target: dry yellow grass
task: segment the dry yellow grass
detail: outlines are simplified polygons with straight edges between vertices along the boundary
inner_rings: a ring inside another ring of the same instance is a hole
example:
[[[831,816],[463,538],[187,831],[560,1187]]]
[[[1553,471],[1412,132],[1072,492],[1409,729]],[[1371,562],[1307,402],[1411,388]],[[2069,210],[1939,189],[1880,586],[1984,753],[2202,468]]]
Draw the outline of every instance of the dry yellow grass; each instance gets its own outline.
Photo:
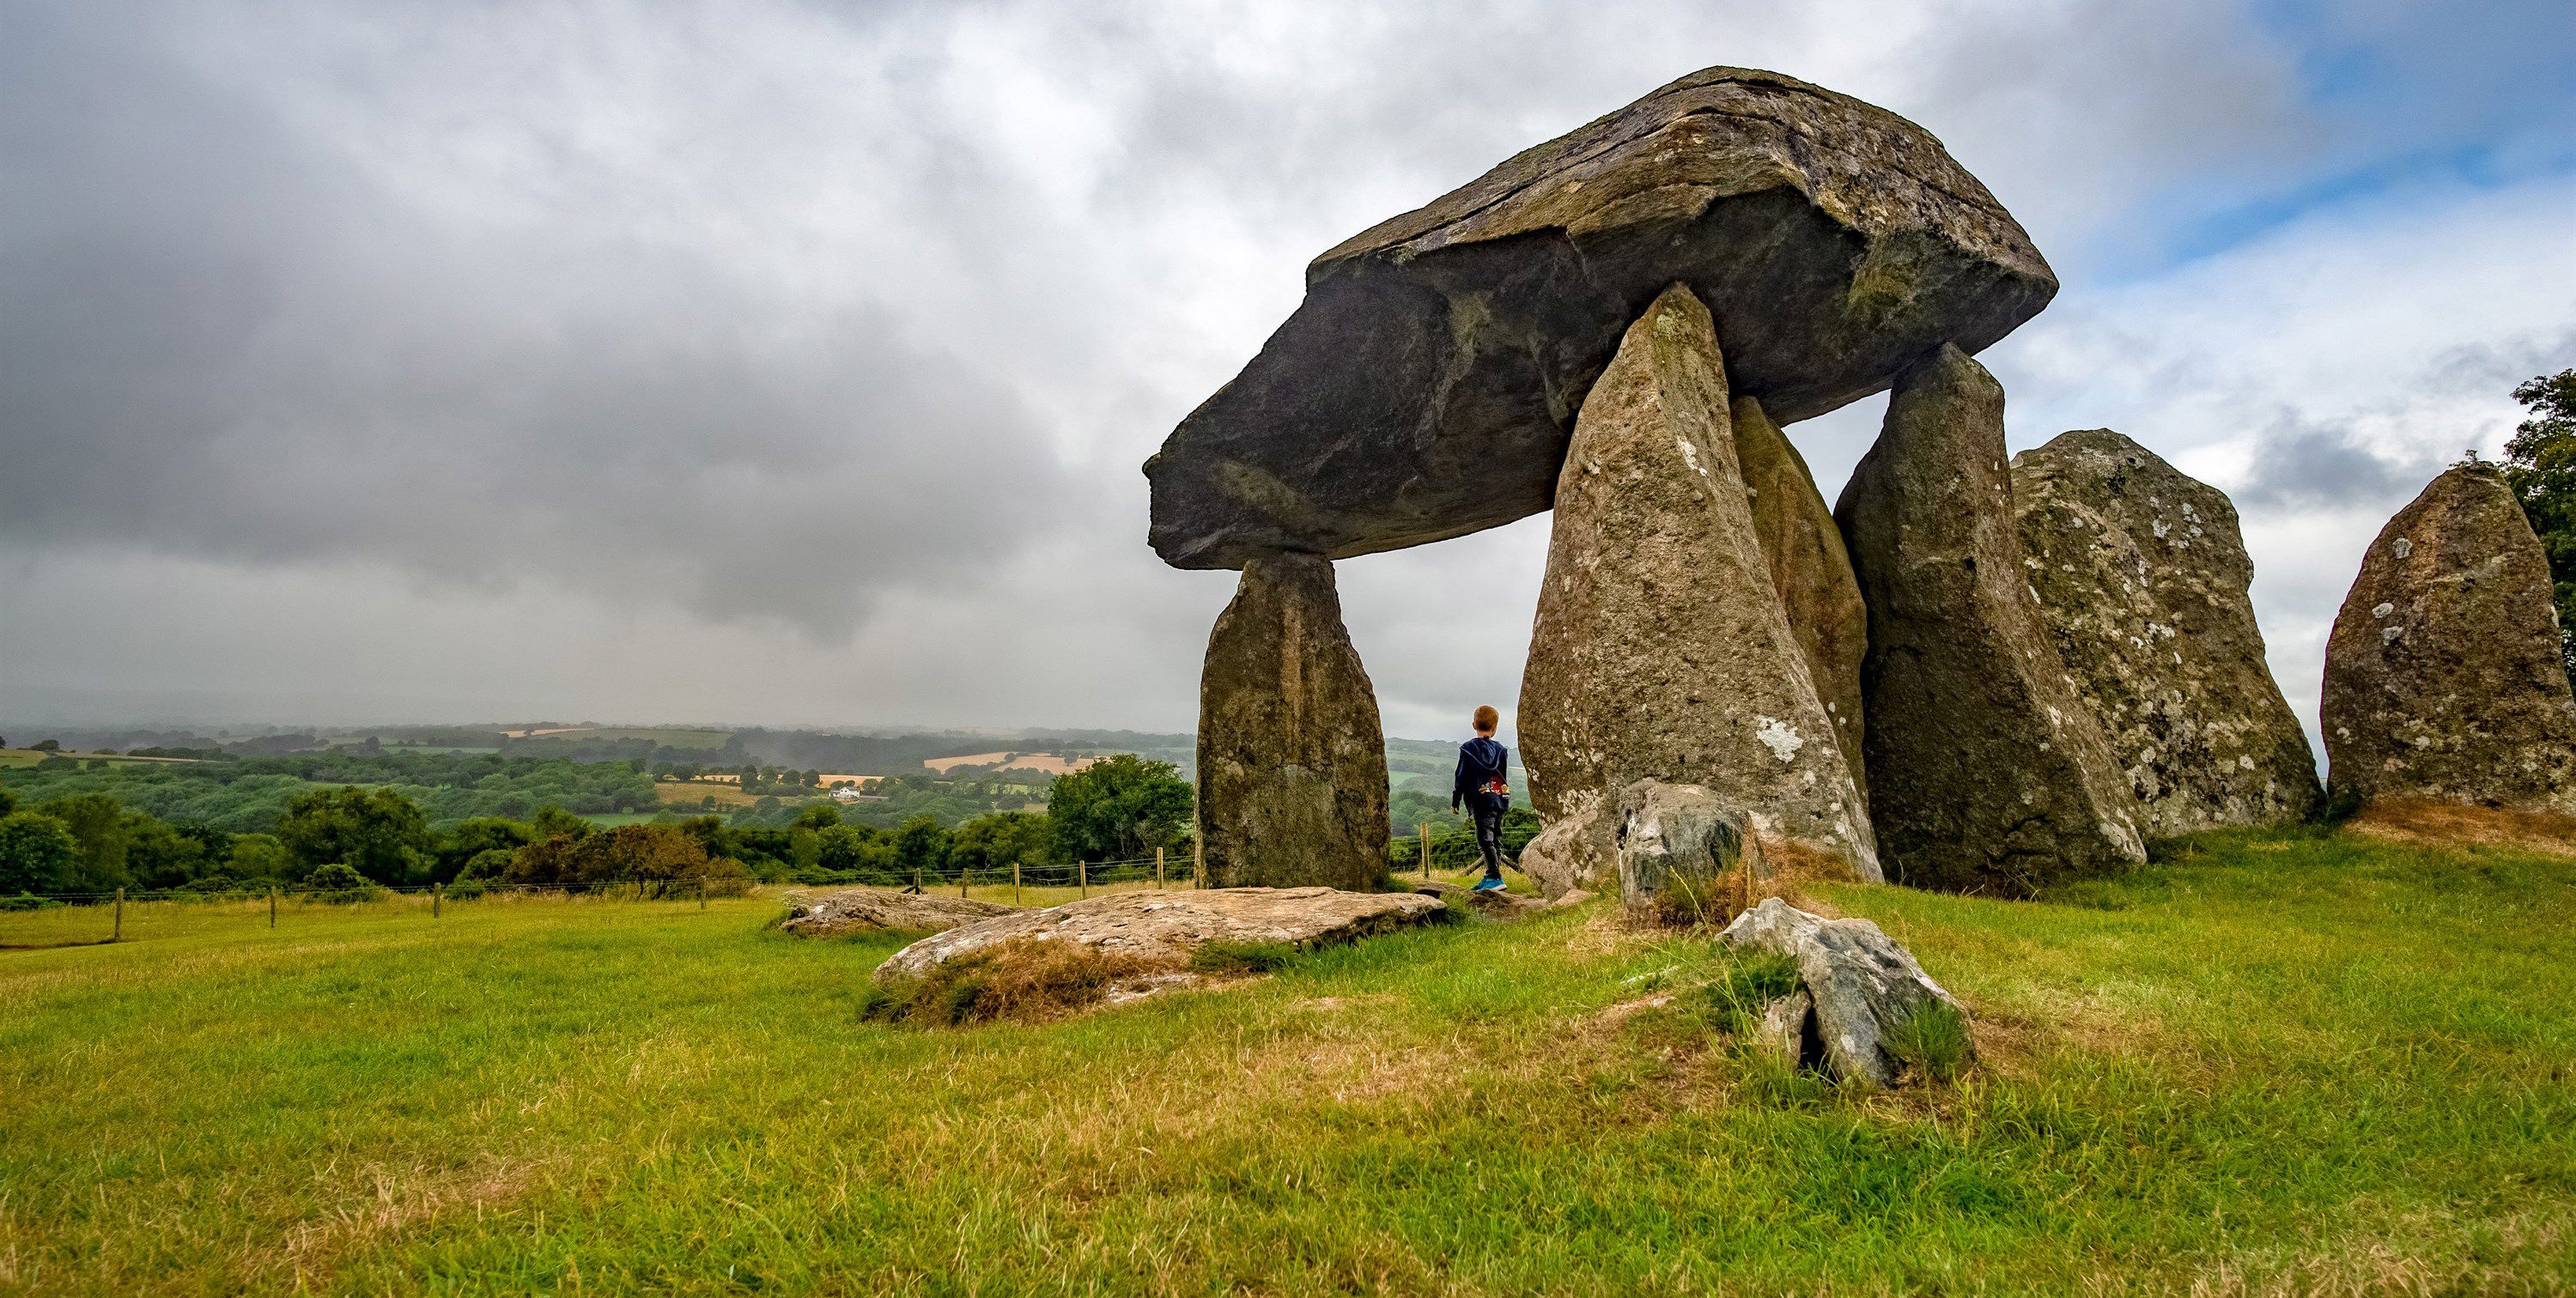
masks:
[[[1075,757],[1069,758],[1058,754],[1039,752],[998,751],[972,755],[926,759],[922,765],[944,776],[958,767],[996,765],[1008,769],[1028,769],[1055,775],[1069,774],[1102,760],[1094,756]]]
[[[2384,798],[2373,801],[2346,825],[2349,830],[2371,837],[2425,846],[2506,848],[2576,857],[2576,818],[2542,813],[2462,805],[2416,799]]]

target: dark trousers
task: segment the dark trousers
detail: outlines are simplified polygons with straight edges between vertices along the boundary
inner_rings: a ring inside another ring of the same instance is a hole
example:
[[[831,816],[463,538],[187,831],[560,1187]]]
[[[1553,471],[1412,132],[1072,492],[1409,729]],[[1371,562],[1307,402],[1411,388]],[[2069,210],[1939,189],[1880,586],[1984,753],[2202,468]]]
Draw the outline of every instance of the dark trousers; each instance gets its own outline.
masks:
[[[1508,804],[1503,798],[1481,793],[1469,797],[1469,809],[1472,814],[1478,848],[1484,864],[1484,878],[1501,879],[1501,823]]]

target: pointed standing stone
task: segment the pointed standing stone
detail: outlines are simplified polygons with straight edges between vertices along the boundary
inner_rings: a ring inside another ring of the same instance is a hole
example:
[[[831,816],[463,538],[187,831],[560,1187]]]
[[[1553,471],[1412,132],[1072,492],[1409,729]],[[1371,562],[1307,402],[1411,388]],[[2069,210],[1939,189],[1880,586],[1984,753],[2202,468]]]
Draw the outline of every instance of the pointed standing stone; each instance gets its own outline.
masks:
[[[2109,741],[2151,836],[2172,836],[2213,828],[2303,819],[2321,797],[2307,735],[2269,671],[2249,592],[2252,570],[2232,504],[2223,492],[2187,476],[2123,435],[2106,429],[2068,432],[2010,462],[2024,565],[2056,647]]]
[[[2321,717],[2334,791],[2361,799],[2394,796],[2576,815],[2576,706],[2561,659],[2546,555],[2508,484],[2492,464],[2455,467],[2439,476],[2381,530],[2338,614],[2327,647]]]
[[[1577,878],[1599,878],[1608,847],[1607,802],[1639,778],[1700,785],[1751,816],[1758,831],[1826,850],[1872,880],[1879,872],[1869,818],[1756,539],[1730,426],[1726,378],[1709,312],[1689,290],[1675,284],[1630,326],[1609,366],[1584,400],[1557,487],[1551,545],[1517,717],[1534,801],[1543,816],[1594,822]]]
[[[1754,398],[1738,396],[1731,404],[1734,439],[1755,532],[1791,629],[1807,661],[1816,690],[1832,722],[1834,739],[1866,800],[1861,745],[1863,730],[1860,672],[1866,649],[1867,613],[1841,534],[1801,455]]]
[[[2076,696],[2024,578],[2004,449],[2002,388],[1985,369],[1955,347],[1946,345],[1899,377],[1879,440],[1854,471],[1836,510],[1868,608],[1864,752],[1872,809],[1891,878],[1916,886],[2020,894],[2059,878],[2115,872],[2145,860],[2132,796],[2121,783],[2100,726]]]
[[[1322,885],[1358,891],[1374,886],[1387,868],[1389,786],[1380,717],[1372,686],[1343,624],[1332,564],[1318,555],[1286,553],[1253,558],[1244,567],[1236,596],[1216,622],[1205,659],[1199,729],[1197,823],[1210,887]]]

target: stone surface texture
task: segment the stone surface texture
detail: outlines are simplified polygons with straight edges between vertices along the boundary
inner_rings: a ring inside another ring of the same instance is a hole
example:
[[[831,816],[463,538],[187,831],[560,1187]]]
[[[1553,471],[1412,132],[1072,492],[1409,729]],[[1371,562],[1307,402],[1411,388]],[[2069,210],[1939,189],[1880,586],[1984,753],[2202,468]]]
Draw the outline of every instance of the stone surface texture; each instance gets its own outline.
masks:
[[[1235,567],[1255,555],[1288,548],[1342,557],[1415,545],[1493,527],[1549,508],[1577,410],[1631,323],[1671,283],[1685,282],[1721,319],[1736,389],[1792,423],[1886,388],[1903,365],[1944,341],[1977,352],[2038,312],[2056,292],[2055,276],[2014,218],[1924,130],[1887,111],[1780,74],[1724,67],[1693,73],[1612,114],[1515,156],[1458,190],[1355,236],[1310,264],[1305,300],[1240,374],[1188,416],[1144,468],[1152,486],[1151,544],[1177,567]]]
[[[1738,916],[1720,935],[1726,945],[1787,956],[1796,962],[1798,989],[1767,1013],[1759,1035],[1773,1049],[1791,1049],[1790,1042],[1809,1037],[1821,1048],[1824,1065],[1839,1080],[1886,1087],[1901,1081],[1904,1066],[1882,1043],[1888,1028],[1930,1005],[1941,1005],[1966,1017],[1964,1007],[1925,972],[1907,950],[1866,919],[1826,919],[1791,906],[1774,896]]]
[[[2130,439],[2106,429],[2068,432],[2011,460],[2012,487],[2025,571],[2060,657],[2105,735],[2140,810],[2142,832],[2156,837],[2306,818],[2321,796],[2307,735],[2271,674],[2248,591],[2253,571],[2232,504],[2222,492],[2185,475]]]
[[[1558,811],[1524,847],[1516,865],[1552,901],[1578,891],[1596,893],[1617,887],[1613,822],[1605,813],[1605,799],[1599,790],[1577,790],[1560,802]]]
[[[923,976],[950,959],[1022,940],[1077,943],[1105,954],[1124,955],[1175,968],[1186,964],[1193,949],[1210,942],[1329,945],[1424,922],[1446,909],[1441,899],[1409,893],[1360,893],[1320,887],[1127,892],[1100,896],[1041,910],[1020,911],[967,924],[918,940],[886,960],[874,975],[881,981]]]
[[[2004,448],[2002,387],[1958,348],[1945,346],[1899,378],[1879,439],[1849,480],[1836,511],[1868,606],[1864,754],[1875,828],[1890,879],[1917,886],[2018,895],[2055,879],[2115,872],[2144,861],[2135,805],[2098,723],[2077,696],[2026,581]]]
[[[1772,581],[1738,472],[1725,371],[1709,314],[1689,290],[1676,285],[1634,322],[1612,363],[1586,397],[1558,490],[1549,554],[1517,713],[1534,805],[1551,822],[1569,817],[1588,793],[1604,797],[1644,778],[1704,786],[1751,816],[1762,833],[1801,842],[1849,862],[1862,878],[1880,877],[1870,818]],[[1597,865],[1602,844],[1595,828],[1586,856]]]
[[[2500,471],[2483,464],[2446,470],[2381,530],[2339,612],[2327,648],[2321,718],[2335,792],[2360,799],[2401,797],[2576,816],[2576,707],[2562,663],[2545,554]]]
[[[833,937],[850,933],[888,930],[934,932],[998,915],[1016,913],[1024,908],[960,897],[909,893],[890,889],[858,887],[795,897],[781,929],[806,937]]]
[[[1699,918],[1719,911],[1725,875],[1742,870],[1749,879],[1768,876],[1751,818],[1706,788],[1640,779],[1620,792],[1615,858],[1623,903],[1631,919]]]
[[[1731,419],[1740,474],[1746,488],[1755,534],[1791,629],[1808,664],[1811,679],[1832,723],[1834,741],[1866,799],[1862,755],[1863,718],[1860,673],[1866,649],[1867,613],[1841,534],[1801,455],[1754,398],[1738,396],[1731,403]]]
[[[1387,869],[1389,785],[1380,718],[1371,683],[1343,625],[1331,562],[1316,555],[1285,554],[1258,558],[1245,566],[1235,597],[1214,625],[1203,671],[1197,746],[1197,820],[1208,882],[1214,886],[1371,888]]]

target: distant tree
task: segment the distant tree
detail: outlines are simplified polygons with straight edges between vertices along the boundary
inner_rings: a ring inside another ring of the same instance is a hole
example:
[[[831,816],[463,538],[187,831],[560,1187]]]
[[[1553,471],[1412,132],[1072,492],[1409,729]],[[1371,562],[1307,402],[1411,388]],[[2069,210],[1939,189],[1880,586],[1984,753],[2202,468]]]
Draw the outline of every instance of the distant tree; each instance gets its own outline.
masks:
[[[17,799],[15,793],[5,786],[0,786],[0,816],[5,816],[12,813],[16,809]]]
[[[791,824],[791,828],[799,828],[818,831],[843,825],[844,821],[839,808],[832,803],[826,802],[804,808]]]
[[[997,812],[965,820],[952,833],[951,858],[977,870],[1005,869],[1014,864],[1037,864],[1047,862],[1053,836],[1051,823],[1044,813]]]
[[[817,832],[817,865],[824,870],[840,874],[853,874],[872,882],[890,882],[896,879],[894,845],[872,827],[836,825]]]
[[[300,886],[316,900],[339,902],[352,902],[364,899],[378,892],[374,881],[345,863],[331,862],[317,866],[302,879]]]
[[[70,891],[101,891],[127,886],[132,882],[126,863],[128,825],[124,809],[112,796],[90,792],[51,799],[37,809],[67,826],[78,843],[78,854],[60,886]]]
[[[586,818],[567,811],[557,805],[550,804],[539,809],[532,821],[532,838],[539,840],[560,837],[578,839],[587,837],[598,830],[598,826]]]
[[[33,751],[48,752],[56,752],[60,750],[61,746],[58,740],[48,738],[37,742],[32,747]]]
[[[934,816],[924,813],[909,818],[897,829],[893,837],[894,860],[899,876],[908,879],[917,871],[924,875],[934,875],[946,867],[951,835]]]
[[[1195,795],[1172,763],[1146,760],[1133,754],[1118,754],[1057,779],[1049,791],[1048,812],[1057,851],[1068,859],[1106,860],[1140,857],[1156,846],[1174,846],[1188,839]]]
[[[60,890],[81,848],[69,827],[54,817],[32,812],[0,815],[0,895]]]
[[[460,877],[467,862],[496,851],[505,855],[537,838],[533,825],[504,817],[471,817],[435,837],[435,854],[441,875],[449,879]]]
[[[2530,379],[2512,392],[2529,414],[2506,444],[2504,470],[2549,558],[2563,658],[2572,682],[2576,682],[2576,368]]]
[[[208,861],[205,843],[147,814],[127,811],[124,824],[128,872],[134,883],[146,889],[175,889],[187,885],[207,873]],[[219,856],[213,864],[224,864]]]
[[[237,834],[230,841],[228,873],[236,878],[248,880],[258,879],[281,880],[291,877],[296,862],[293,855],[275,836],[264,834]]]
[[[314,790],[295,797],[277,826],[276,835],[298,861],[310,868],[341,862],[380,884],[401,884],[430,873],[430,840],[425,816],[417,805],[389,788],[334,787]]]

